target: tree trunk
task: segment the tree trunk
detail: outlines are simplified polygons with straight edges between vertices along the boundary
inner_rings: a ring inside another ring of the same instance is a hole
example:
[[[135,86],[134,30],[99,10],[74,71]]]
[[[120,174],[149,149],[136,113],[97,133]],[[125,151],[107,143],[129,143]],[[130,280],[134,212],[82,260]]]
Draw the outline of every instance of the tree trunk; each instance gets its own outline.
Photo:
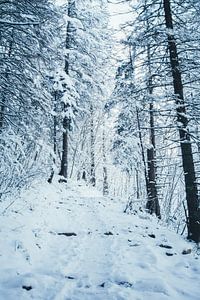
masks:
[[[0,133],[2,133],[2,131],[4,124],[5,113],[6,103],[6,97],[5,93],[6,93],[3,89],[2,94],[2,98],[0,108]],[[10,58],[12,53],[13,45],[14,34],[14,30],[12,30],[11,37],[12,38],[9,44],[8,57]],[[9,71],[6,67],[5,72],[5,77],[6,81],[8,81],[8,77]]]
[[[186,196],[188,212],[188,221],[187,225],[188,229],[188,238],[196,242],[200,242],[200,213],[198,193],[196,181],[195,170],[190,137],[187,126],[188,124],[188,119],[186,113],[186,108],[184,99],[182,79],[179,63],[176,41],[173,32],[173,24],[171,7],[170,0],[163,0],[164,10],[165,16],[165,20],[167,31],[168,44],[173,82],[174,92],[175,96],[177,120],[178,124],[178,128],[180,139],[180,144],[182,157],[183,171],[184,169],[185,188]]]
[[[137,167],[135,169],[136,185],[136,195],[137,199],[140,199],[140,192],[139,177],[138,165],[137,163]]]
[[[63,133],[63,139],[62,137],[63,142],[62,147],[62,154],[61,165],[61,169],[59,175],[60,175],[67,179],[68,175],[68,135],[67,122],[67,118],[65,117],[63,121],[63,128],[64,132]]]
[[[91,158],[90,165],[90,182],[92,186],[95,186],[96,184],[95,165],[95,142],[94,129],[93,112],[93,107],[91,103],[90,108],[90,160]]]
[[[152,78],[151,65],[151,57],[150,48],[148,44],[147,48],[148,66],[149,75],[148,84],[148,89],[150,102],[149,106],[150,130],[150,143],[151,147],[147,150],[147,156],[148,178],[147,186],[148,194],[148,200],[146,206],[146,207],[149,211],[151,214],[155,213],[157,217],[161,218],[160,208],[158,196],[157,192],[156,179],[156,168],[155,164],[156,160],[155,152],[156,146],[155,139],[154,118],[154,113],[153,109],[154,109],[152,96],[153,92]]]
[[[4,123],[4,119],[5,105],[5,98],[3,94],[2,98],[2,102],[0,108],[0,132],[1,134]]]
[[[144,166],[144,172],[146,188],[147,196],[148,201],[147,199],[146,207],[151,214],[155,213],[159,218],[161,217],[160,210],[159,202],[157,192],[156,182],[155,159],[155,139],[154,120],[153,105],[152,98],[151,101],[149,109],[150,119],[150,141],[152,148],[148,149],[147,156],[147,166],[146,166],[144,146],[143,144],[141,130],[139,115],[139,111],[137,107],[136,108],[137,123],[138,127],[139,137],[141,149],[142,159]],[[150,99],[152,96],[153,91],[152,82],[151,61],[150,52],[150,47],[151,46],[147,45],[148,70],[148,75],[149,77],[147,85],[149,95]],[[149,25],[147,20],[147,22],[147,29]],[[137,192],[137,197],[139,196],[138,193],[138,189]],[[130,56],[131,60],[132,62],[132,56]],[[133,63],[132,66],[133,68]]]
[[[107,165],[106,155],[105,138],[105,126],[103,129],[102,143],[103,159],[103,195],[105,196],[109,194],[108,185],[108,177],[107,168],[106,163]]]
[[[155,213],[157,217],[161,218],[160,209],[157,192],[156,182],[155,165],[154,166],[155,162],[154,148],[152,147],[148,149],[147,150],[147,157],[148,175],[148,200],[146,206],[146,207],[149,211],[151,214]]]
[[[148,175],[146,166],[145,155],[144,147],[143,142],[141,131],[141,127],[139,115],[139,111],[137,107],[136,108],[136,115],[137,121],[138,133],[140,144],[141,150],[142,160],[144,167],[144,171],[145,183],[147,195],[148,195]]]
[[[57,139],[56,134],[57,134],[56,130],[57,122],[57,116],[55,115],[57,106],[57,91],[55,91],[54,94],[54,108],[53,125],[53,152],[54,150],[53,165],[52,170],[50,176],[48,180],[48,183],[52,183],[53,178],[54,174],[54,167],[56,163],[55,156],[56,158],[57,146]]]
[[[63,139],[62,148],[61,169],[59,175],[63,176],[65,179],[60,181],[66,181],[66,180],[68,176],[68,154],[69,150],[68,147],[69,133],[71,121],[71,117],[64,116],[63,121],[63,136],[62,141]],[[69,21],[68,21],[66,33],[66,43],[65,47],[68,51],[71,48],[73,35],[75,30],[73,24]],[[74,17],[75,15],[75,0],[69,0],[68,3],[68,16],[70,17]],[[66,56],[64,69],[66,74],[69,75],[69,52]],[[63,111],[66,115],[69,105],[64,103],[63,106]]]

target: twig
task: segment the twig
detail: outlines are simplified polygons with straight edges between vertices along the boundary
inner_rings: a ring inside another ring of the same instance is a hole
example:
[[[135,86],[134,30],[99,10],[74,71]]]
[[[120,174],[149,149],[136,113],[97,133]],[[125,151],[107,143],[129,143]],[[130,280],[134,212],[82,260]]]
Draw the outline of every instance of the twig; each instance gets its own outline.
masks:
[[[15,201],[14,199],[4,210],[2,213],[3,216],[4,214],[7,210]]]

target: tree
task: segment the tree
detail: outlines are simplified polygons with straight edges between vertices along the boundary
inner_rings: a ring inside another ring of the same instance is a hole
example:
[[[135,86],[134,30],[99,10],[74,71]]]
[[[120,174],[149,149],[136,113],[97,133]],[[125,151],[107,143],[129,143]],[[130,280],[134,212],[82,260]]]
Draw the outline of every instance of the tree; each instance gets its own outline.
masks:
[[[113,139],[112,152],[114,160],[114,164],[120,168],[128,177],[135,177],[135,182],[137,185],[138,167],[141,163],[139,140],[137,124],[137,118],[135,118],[135,114],[137,110],[137,102],[134,96],[135,85],[134,84],[133,60],[133,55],[132,51],[129,51],[127,60],[125,60],[121,63],[117,69],[116,76],[115,87],[113,92],[106,106],[108,111],[115,107],[119,113],[115,116],[116,120],[115,125],[115,134]],[[132,195],[134,191],[130,191]],[[140,174],[143,179],[142,173],[140,173]],[[134,188],[132,185],[132,189]]]
[[[22,186],[30,176],[33,176],[40,171],[44,173],[49,163],[49,136],[48,134],[49,112],[51,105],[51,96],[49,92],[48,79],[48,75],[52,66],[51,59],[54,54],[53,45],[54,45],[53,32],[57,19],[57,11],[51,2],[47,0],[35,1],[33,6],[33,1],[8,1],[0,1],[0,17],[1,21],[0,36],[0,46],[1,50],[0,61],[0,68],[1,72],[0,83],[1,88],[0,99],[0,154],[2,163],[0,167],[2,176],[0,180],[1,192],[3,194],[13,189],[13,187]]]
[[[161,218],[160,207],[158,196],[156,180],[156,153],[155,155],[156,149],[155,135],[154,120],[154,110],[153,89],[153,82],[151,66],[151,54],[150,45],[147,45],[148,72],[147,87],[147,88],[149,100],[149,122],[150,128],[149,139],[150,147],[147,148],[147,161],[148,171],[147,188],[148,198],[147,202],[146,207],[151,214],[155,213],[159,218]],[[148,26],[148,20],[147,22],[147,28]]]
[[[102,141],[102,148],[103,164],[103,195],[106,196],[109,194],[108,178],[107,161],[107,157],[106,144],[105,127],[105,120],[103,123]]]
[[[66,36],[65,47],[66,53],[64,70],[65,74],[61,80],[63,80],[63,95],[62,99],[63,105],[63,137],[62,150],[61,167],[59,175],[63,176],[66,179],[68,176],[68,166],[69,136],[69,132],[71,129],[72,118],[74,107],[73,100],[74,102],[74,93],[73,84],[71,87],[69,83],[70,63],[70,49],[75,48],[74,42],[74,38],[76,30],[73,23],[70,19],[76,18],[76,0],[68,0],[67,15],[69,19],[67,23]]]
[[[198,167],[194,160],[199,159],[194,152],[198,151],[197,137],[194,132],[198,133],[199,123],[197,113],[199,106],[199,94],[196,90],[194,84],[199,85],[199,54],[197,50],[200,39],[199,31],[194,31],[194,27],[198,28],[198,17],[199,7],[196,1],[178,1],[171,3],[168,1],[157,1],[141,0],[134,4],[130,4],[134,12],[134,22],[129,22],[123,27],[130,31],[128,42],[135,50],[135,76],[134,81],[135,85],[134,96],[141,100],[145,112],[147,103],[149,103],[150,127],[142,125],[143,135],[145,131],[150,129],[150,135],[151,145],[148,151],[149,160],[148,158],[149,171],[148,176],[154,184],[151,190],[152,195],[157,192],[153,188],[160,188],[161,178],[165,176],[164,185],[169,184],[165,179],[172,177],[169,171],[172,167],[171,163],[165,170],[157,162],[156,167],[152,164],[155,162],[155,137],[157,142],[156,153],[157,151],[156,159],[159,157],[161,164],[171,156],[172,164],[177,164],[181,157],[183,168],[183,174],[177,172],[179,183],[174,185],[177,192],[181,185],[182,175],[184,179],[188,212],[187,218],[188,230],[188,237],[197,242],[199,241],[199,204],[197,182],[198,180],[197,175]],[[156,174],[158,169],[162,170],[162,174]],[[176,147],[179,140],[180,148]],[[146,182],[148,187],[149,178]],[[172,86],[174,91],[170,92]],[[164,158],[163,153],[168,156]]]
[[[173,80],[173,84],[175,97],[178,128],[180,139],[180,144],[182,156],[182,160],[184,173],[185,185],[186,197],[188,209],[188,218],[187,222],[188,230],[188,238],[193,240],[196,242],[200,242],[200,213],[198,193],[197,187],[195,170],[190,136],[188,126],[188,118],[186,112],[186,105],[184,99],[182,77],[180,69],[179,60],[176,41],[175,37],[173,33],[173,26],[172,13],[171,9],[170,0],[164,0],[163,3],[167,33],[167,37],[169,50],[170,62]]]
[[[93,118],[94,118],[93,106],[91,103],[90,108],[90,141],[90,161],[91,159],[90,166],[90,182],[92,186],[95,186],[96,182],[95,169],[95,144],[94,127],[94,122]]]
[[[95,185],[95,141],[96,117],[103,104],[104,90],[103,86],[106,78],[105,74],[106,64],[108,57],[109,46],[108,29],[108,15],[106,9],[106,1],[100,0],[94,2],[77,0],[75,1],[69,1],[67,7],[67,41],[65,44],[65,67],[64,74],[60,71],[60,80],[62,87],[62,111],[60,115],[63,119],[63,135],[61,167],[60,173],[65,179],[69,176],[72,177],[77,172],[79,175],[84,173],[84,178],[88,177],[91,184]],[[77,139],[83,138],[79,145],[77,145]]]

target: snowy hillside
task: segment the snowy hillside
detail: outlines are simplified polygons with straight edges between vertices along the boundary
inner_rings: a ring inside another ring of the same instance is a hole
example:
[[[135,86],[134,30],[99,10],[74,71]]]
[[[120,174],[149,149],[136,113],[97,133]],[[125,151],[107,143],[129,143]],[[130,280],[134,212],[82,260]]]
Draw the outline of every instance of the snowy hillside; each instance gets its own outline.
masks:
[[[10,200],[1,211],[0,220],[0,267],[0,300],[24,300],[28,299],[43,300],[144,300],[163,300],[167,299],[180,300],[200,300],[199,287],[200,265],[194,244],[185,241],[179,236],[158,224],[157,219],[143,213],[136,215],[128,215],[123,213],[124,204],[117,199],[104,198],[94,189],[73,184],[68,185],[55,183],[51,184],[40,182],[22,194],[20,198]]]

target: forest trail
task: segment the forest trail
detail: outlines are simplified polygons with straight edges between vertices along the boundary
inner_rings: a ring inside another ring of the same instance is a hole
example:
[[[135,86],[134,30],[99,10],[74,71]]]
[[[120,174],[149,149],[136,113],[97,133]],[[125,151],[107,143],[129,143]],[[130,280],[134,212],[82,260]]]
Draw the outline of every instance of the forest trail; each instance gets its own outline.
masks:
[[[106,238],[107,230],[106,223],[102,220],[98,214],[98,208],[95,204],[96,201],[100,207],[102,199],[102,197],[95,197],[81,196],[78,203],[79,207],[78,218],[73,217],[76,224],[77,232],[76,230],[77,237],[73,238],[78,240],[75,249],[75,254],[73,258],[66,266],[66,282],[60,292],[56,296],[55,300],[68,299],[109,299],[109,295],[108,291],[104,285],[107,280],[112,269],[112,259],[113,259],[111,250],[112,248],[113,238]],[[63,242],[68,243],[67,238],[63,236]],[[84,230],[83,234],[80,233]]]
[[[158,220],[140,211],[135,215],[128,215],[123,213],[124,203],[116,199],[102,197],[98,191],[84,186],[72,184],[67,186],[56,183],[49,185],[45,183],[41,183],[27,191],[8,209],[0,216],[1,240],[0,262],[1,266],[0,277],[0,300],[24,300],[28,299],[43,300],[163,300],[199,300],[199,280],[200,270],[199,257],[195,252],[194,245],[185,241],[179,236],[158,224]],[[183,255],[183,250],[193,249],[191,254]]]

